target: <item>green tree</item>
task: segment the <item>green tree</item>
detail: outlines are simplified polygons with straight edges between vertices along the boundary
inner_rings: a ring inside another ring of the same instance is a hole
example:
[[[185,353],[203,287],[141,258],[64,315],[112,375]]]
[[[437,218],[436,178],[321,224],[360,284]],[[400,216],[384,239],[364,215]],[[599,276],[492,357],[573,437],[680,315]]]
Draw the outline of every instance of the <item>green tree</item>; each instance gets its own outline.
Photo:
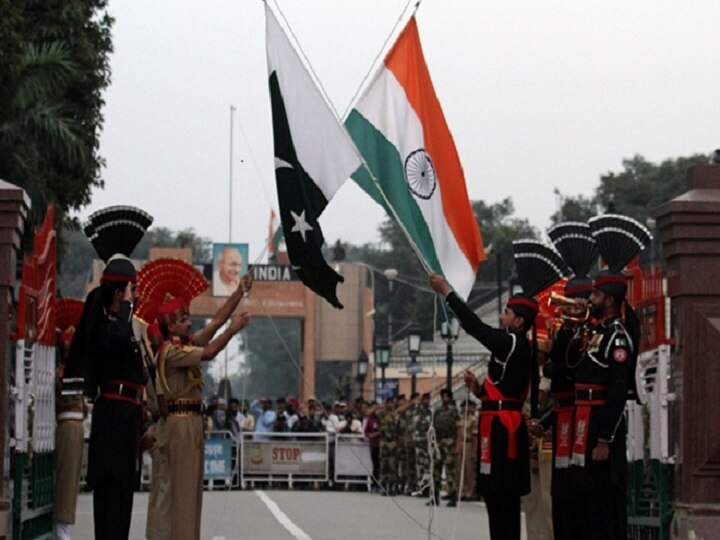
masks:
[[[582,195],[572,196],[565,196],[561,195],[562,199],[561,210],[551,216],[551,221],[555,224],[562,222],[574,221],[579,222],[586,222],[592,217],[597,214],[597,198],[593,197],[589,198]]]
[[[112,49],[110,30],[113,21],[106,11],[107,0],[0,0],[0,50],[3,60],[0,64],[0,138],[0,177],[26,189],[33,201],[29,231],[43,218],[48,201],[55,203],[59,222],[64,220],[68,210],[80,208],[89,203],[92,189],[102,187],[100,172],[103,162],[98,151],[98,143],[103,121],[101,110],[103,105],[102,92],[110,81],[109,54]]]
[[[60,264],[60,275],[58,281],[58,286],[62,295],[69,298],[84,298],[86,285],[89,279],[92,261],[98,257],[94,249],[83,232],[76,226],[70,223],[65,226],[61,235],[64,240],[64,255]],[[176,232],[164,227],[157,227],[149,229],[132,254],[133,258],[143,260],[148,259],[150,247],[190,247],[192,251],[192,259],[194,264],[203,264],[211,261],[211,247],[212,243],[210,239],[198,236],[192,228]]]
[[[203,264],[211,261],[212,240],[198,236],[193,228],[189,228],[176,232],[164,227],[155,227],[149,229],[141,241],[133,252],[133,257],[139,259],[147,259],[149,255],[149,249],[152,247],[164,247],[191,248],[192,252],[192,259],[194,264]]]
[[[622,161],[623,169],[620,173],[608,172],[600,177],[600,184],[596,191],[596,197],[604,209],[615,207],[613,212],[634,217],[644,224],[656,207],[686,191],[686,178],[688,168],[694,165],[708,163],[709,155],[695,154],[690,156],[664,160],[659,165],[649,162],[640,155]]]
[[[512,245],[513,241],[525,238],[539,238],[538,232],[529,222],[526,218],[515,217],[515,208],[512,200],[509,196],[500,202],[489,205],[482,201],[472,202],[473,210],[476,215],[485,246],[489,252],[487,261],[481,266],[478,275],[478,281],[486,283],[496,283],[498,275],[498,265],[500,265],[500,278],[504,281],[511,272],[513,256]]]

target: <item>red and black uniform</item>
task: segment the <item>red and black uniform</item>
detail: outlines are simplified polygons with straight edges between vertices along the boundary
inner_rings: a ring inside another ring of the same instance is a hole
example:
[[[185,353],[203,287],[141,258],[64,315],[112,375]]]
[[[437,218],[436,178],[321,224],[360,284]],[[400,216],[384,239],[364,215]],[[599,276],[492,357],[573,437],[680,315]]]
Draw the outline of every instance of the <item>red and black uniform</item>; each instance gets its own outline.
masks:
[[[472,310],[465,305],[455,293],[450,293],[445,301],[457,316],[464,330],[485,346],[492,354],[486,378],[480,389],[481,400],[479,450],[481,472],[478,477],[478,492],[483,496],[488,510],[491,538],[520,539],[520,497],[530,492],[530,475],[529,440],[526,425],[522,418],[521,409],[529,388],[531,359],[530,346],[525,334],[513,333],[491,327],[482,322]]]
[[[93,491],[95,537],[105,539],[128,538],[132,511],[133,495],[138,479],[137,472],[138,446],[142,417],[142,396],[144,381],[143,363],[139,345],[134,338],[130,321],[130,303],[124,302],[119,312],[113,319],[106,315],[98,324],[96,344],[89,350],[89,358],[99,393],[93,408],[88,460],[87,484]]]
[[[619,317],[613,317],[600,322],[590,329],[582,358],[575,371],[575,401],[573,447],[571,462],[572,494],[573,538],[611,540],[609,539],[627,539],[626,493],[627,478],[626,429],[624,413],[633,345]],[[609,459],[602,461],[593,461],[592,452],[599,442],[609,443]]]
[[[573,476],[569,467],[573,448],[575,393],[575,369],[581,357],[582,351],[581,339],[573,339],[576,335],[582,336],[583,329],[561,327],[554,338],[549,360],[545,367],[545,376],[551,379],[550,396],[553,401],[553,412],[543,424],[546,429],[552,426],[553,430],[552,455],[552,478],[551,485],[553,532],[555,540],[574,540],[572,533],[572,523],[573,517],[571,513]]]

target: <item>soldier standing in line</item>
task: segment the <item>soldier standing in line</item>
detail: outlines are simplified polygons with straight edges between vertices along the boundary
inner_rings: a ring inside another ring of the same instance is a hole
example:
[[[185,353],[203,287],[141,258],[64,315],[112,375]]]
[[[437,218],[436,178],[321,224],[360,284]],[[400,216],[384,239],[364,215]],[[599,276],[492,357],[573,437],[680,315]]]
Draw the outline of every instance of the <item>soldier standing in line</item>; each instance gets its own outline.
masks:
[[[435,504],[437,504],[440,490],[442,469],[445,468],[448,507],[455,507],[457,503],[457,495],[455,481],[455,461],[457,429],[460,418],[456,407],[452,399],[452,392],[446,388],[441,390],[441,405],[435,413],[433,421],[438,447],[435,457],[434,466]],[[432,500],[427,504],[433,504]]]
[[[395,410],[393,398],[389,397],[385,399],[385,407],[376,413],[378,421],[380,440],[380,482],[383,495],[394,495],[395,493],[397,462],[398,432],[398,415]]]
[[[411,396],[410,405],[403,415],[405,419],[404,430],[400,435],[404,440],[404,448],[406,459],[406,489],[405,493],[410,495],[417,490],[417,477],[415,449],[413,438],[415,429],[414,422],[414,416],[420,401],[420,394],[416,392]]]
[[[133,329],[137,340],[140,344],[147,376],[146,394],[147,408],[151,414],[153,421],[146,434],[152,445],[149,449],[152,459],[151,480],[146,525],[146,539],[151,540],[165,540],[171,538],[171,476],[165,427],[168,411],[163,388],[157,373],[157,354],[164,340],[157,320],[158,308],[171,297],[181,297],[188,303],[208,288],[208,283],[199,271],[189,263],[177,259],[161,258],[146,263],[138,273],[138,291],[141,297],[135,308],[133,320]]]
[[[527,334],[533,327],[539,308],[534,295],[545,289],[562,277],[565,266],[559,255],[550,248],[534,241],[514,242],[514,256],[519,280],[523,288],[523,294],[515,294],[510,297],[500,318],[500,328],[493,328],[486,324],[456,294],[441,275],[430,274],[430,285],[446,302],[458,318],[464,330],[476,339],[492,353],[484,379],[480,380],[470,371],[465,372],[465,384],[482,403],[479,431],[480,445],[480,472],[477,486],[485,502],[488,514],[490,537],[494,540],[519,540],[521,536],[521,496],[530,492],[529,436],[521,411],[529,389],[534,397],[537,391],[537,364],[533,365],[533,357]]]
[[[458,495],[462,501],[476,501],[476,475],[478,440],[478,428],[475,402],[468,400],[461,405],[462,412],[457,434],[456,453],[456,478],[459,490]],[[459,485],[462,478],[462,486]]]
[[[640,325],[636,314],[626,300],[628,281],[621,271],[652,240],[649,231],[637,221],[624,216],[604,215],[593,218],[588,222],[602,258],[609,266],[595,278],[589,300],[590,314],[597,322],[589,327],[584,341],[583,353],[574,371],[575,399],[573,442],[571,461],[572,491],[569,513],[572,517],[572,538],[595,539],[627,539],[627,473],[625,401],[636,397],[635,369],[640,339]]]
[[[83,302],[79,300],[65,299],[57,302],[57,328],[59,332],[59,344],[60,362],[56,371],[56,418],[57,424],[55,436],[55,494],[53,510],[53,539],[58,540],[70,540],[69,526],[75,523],[76,504],[79,491],[84,439],[83,421],[86,414],[86,407],[82,393],[73,393],[62,390],[62,379],[73,336],[83,310]]]
[[[146,435],[153,443],[149,450],[151,455],[151,478],[146,525],[146,539],[151,540],[168,540],[170,536],[170,518],[171,514],[170,485],[170,475],[166,444],[163,431],[165,420],[167,416],[167,408],[162,391],[156,376],[156,356],[163,339],[156,321],[143,331],[139,330],[141,335],[139,340],[148,371],[148,379],[149,383],[146,387],[147,401],[147,408],[152,416],[153,422],[147,430]]]
[[[413,443],[415,451],[416,473],[416,477],[418,485],[418,489],[422,489],[422,496],[428,497],[430,493],[430,485],[432,478],[430,469],[431,465],[430,455],[428,449],[428,441],[427,436],[432,424],[432,412],[430,408],[431,398],[431,393],[423,393],[419,404],[415,407],[415,411],[412,424],[414,428],[413,439]]]
[[[396,478],[395,493],[401,494],[404,493],[404,483],[407,476],[407,459],[404,434],[406,430],[407,418],[405,413],[408,406],[405,394],[400,394],[397,398],[397,407],[398,413],[397,422],[398,426],[397,451],[397,464],[395,478]],[[405,412],[401,413],[398,411],[402,408]]]
[[[548,235],[558,251],[571,269],[572,275],[565,285],[563,295],[568,299],[558,311],[548,359],[543,369],[544,375],[550,379],[550,396],[553,401],[553,413],[544,417],[542,428],[552,428],[552,467],[550,488],[553,535],[556,540],[573,540],[574,534],[572,530],[573,514],[573,475],[570,464],[573,443],[574,407],[575,390],[574,385],[574,371],[582,355],[582,337],[589,324],[589,312],[586,306],[594,285],[588,274],[597,263],[598,253],[597,244],[588,225],[584,223],[568,222],[558,224],[548,230]]]
[[[238,312],[233,314],[244,293],[251,285],[251,277],[246,275],[236,290],[219,310],[208,325],[192,335],[188,301],[179,296],[171,299],[158,308],[158,321],[165,340],[162,345],[158,357],[158,374],[167,401],[169,414],[164,427],[171,475],[171,539],[176,540],[196,540],[200,538],[202,498],[204,435],[202,412],[202,394],[203,376],[200,368],[201,362],[211,360],[226,347],[231,338],[249,323],[249,314]],[[211,339],[229,318],[229,327],[216,338]]]

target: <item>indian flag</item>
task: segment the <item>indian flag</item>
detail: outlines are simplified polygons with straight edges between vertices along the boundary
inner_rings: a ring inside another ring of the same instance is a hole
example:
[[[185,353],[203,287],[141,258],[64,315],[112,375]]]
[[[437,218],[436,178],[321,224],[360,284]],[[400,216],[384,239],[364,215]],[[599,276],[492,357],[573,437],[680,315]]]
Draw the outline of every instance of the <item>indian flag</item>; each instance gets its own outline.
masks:
[[[279,219],[274,209],[271,209],[268,233],[267,249],[269,262],[275,262],[277,258],[277,253],[281,248],[281,244],[284,243],[284,236],[282,227]]]
[[[467,193],[462,167],[453,140],[434,90],[421,48],[415,17],[412,17],[385,59],[383,64],[344,123],[369,168],[360,167],[351,177],[396,219],[430,270],[443,274],[460,297],[467,298],[472,288],[479,265],[485,258],[482,241]]]

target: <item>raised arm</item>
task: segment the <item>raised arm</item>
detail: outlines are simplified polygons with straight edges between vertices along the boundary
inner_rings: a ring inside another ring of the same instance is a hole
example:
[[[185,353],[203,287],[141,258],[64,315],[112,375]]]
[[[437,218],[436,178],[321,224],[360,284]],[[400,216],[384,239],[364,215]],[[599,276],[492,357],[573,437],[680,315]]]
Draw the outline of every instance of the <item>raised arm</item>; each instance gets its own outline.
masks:
[[[220,328],[225,324],[237,307],[245,292],[249,292],[252,286],[252,275],[246,274],[241,280],[237,288],[216,313],[210,322],[203,328],[197,331],[191,338],[192,343],[198,346],[203,346],[207,345]]]

